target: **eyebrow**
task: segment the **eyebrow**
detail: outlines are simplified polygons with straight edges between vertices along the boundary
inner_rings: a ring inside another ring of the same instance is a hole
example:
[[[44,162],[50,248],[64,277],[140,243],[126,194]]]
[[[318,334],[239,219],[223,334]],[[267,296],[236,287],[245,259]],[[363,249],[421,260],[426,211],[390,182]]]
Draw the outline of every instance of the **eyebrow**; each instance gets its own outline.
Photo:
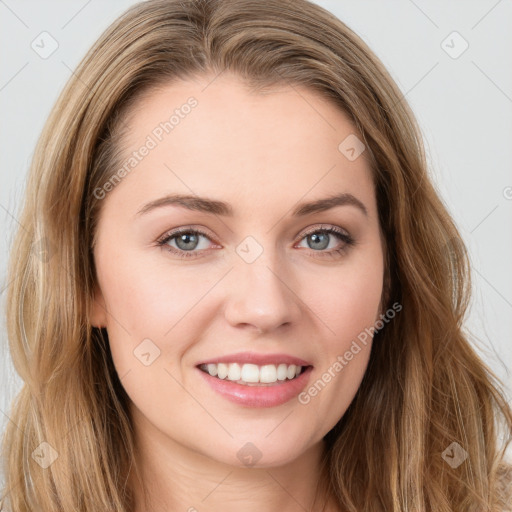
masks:
[[[171,194],[164,197],[157,199],[146,204],[137,212],[136,216],[140,216],[158,208],[169,206],[180,206],[190,210],[222,216],[233,217],[234,213],[233,208],[227,203],[222,201],[191,195]],[[310,202],[303,202],[296,206],[292,213],[293,216],[300,217],[307,215],[326,211],[338,206],[352,206],[357,208],[366,216],[368,216],[368,211],[364,204],[352,194],[348,193],[342,193],[320,199]]]

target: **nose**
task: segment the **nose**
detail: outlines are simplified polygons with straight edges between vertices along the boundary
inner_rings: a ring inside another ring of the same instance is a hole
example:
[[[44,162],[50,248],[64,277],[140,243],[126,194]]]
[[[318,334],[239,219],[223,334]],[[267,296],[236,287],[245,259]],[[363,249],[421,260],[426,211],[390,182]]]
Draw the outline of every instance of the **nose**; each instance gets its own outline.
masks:
[[[251,264],[240,260],[231,273],[231,277],[228,286],[225,313],[226,320],[234,327],[249,326],[263,333],[272,331],[282,326],[295,324],[301,317],[301,301],[294,289],[294,281],[288,270],[284,269],[284,265],[277,265],[274,258],[261,256]]]

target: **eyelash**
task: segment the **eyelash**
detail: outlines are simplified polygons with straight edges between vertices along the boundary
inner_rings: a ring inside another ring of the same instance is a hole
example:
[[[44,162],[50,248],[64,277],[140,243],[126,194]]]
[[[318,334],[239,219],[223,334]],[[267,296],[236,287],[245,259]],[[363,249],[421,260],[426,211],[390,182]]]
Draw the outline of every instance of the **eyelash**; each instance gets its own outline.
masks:
[[[314,251],[312,252],[319,253],[320,257],[334,257],[344,255],[348,249],[356,244],[355,240],[351,236],[332,226],[324,227],[323,226],[313,228],[302,235],[299,241],[301,241],[309,235],[317,233],[325,233],[334,235],[346,244],[338,249],[333,249],[327,252],[323,251]],[[185,227],[174,230],[167,233],[157,241],[157,245],[174,254],[181,258],[194,258],[199,257],[197,253],[203,251],[185,251],[168,246],[167,243],[180,235],[186,234],[201,235],[209,239],[211,238],[207,233],[197,228],[194,229]]]

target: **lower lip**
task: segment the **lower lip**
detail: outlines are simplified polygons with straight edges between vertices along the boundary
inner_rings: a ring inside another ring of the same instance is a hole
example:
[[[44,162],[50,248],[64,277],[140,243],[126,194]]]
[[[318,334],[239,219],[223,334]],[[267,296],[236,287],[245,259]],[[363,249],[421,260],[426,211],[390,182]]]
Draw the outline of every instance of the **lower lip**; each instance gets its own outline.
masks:
[[[220,379],[212,376],[208,373],[196,368],[212,389],[232,402],[249,407],[258,407],[263,408],[281,405],[289,401],[295,397],[303,390],[307,383],[313,367],[309,366],[302,374],[292,380],[278,381],[272,386],[267,385],[263,386],[238,384],[224,379]]]

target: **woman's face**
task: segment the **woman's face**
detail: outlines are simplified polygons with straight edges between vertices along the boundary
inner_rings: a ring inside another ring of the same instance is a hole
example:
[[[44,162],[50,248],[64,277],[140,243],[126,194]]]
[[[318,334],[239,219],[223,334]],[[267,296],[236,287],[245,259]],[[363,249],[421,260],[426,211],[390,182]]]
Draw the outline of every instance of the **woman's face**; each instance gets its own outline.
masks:
[[[338,422],[354,397],[366,368],[372,342],[367,330],[379,319],[383,280],[383,247],[370,168],[354,127],[338,108],[307,88],[282,86],[267,94],[250,93],[236,76],[224,73],[215,80],[211,77],[174,83],[148,95],[137,103],[128,119],[129,134],[122,142],[124,171],[95,193],[99,198],[107,191],[99,221],[94,255],[99,285],[91,319],[93,325],[106,325],[115,367],[132,402],[131,409],[138,432],[158,437],[163,446],[167,443],[231,465],[265,467],[291,462],[314,445]],[[212,374],[229,372],[224,381],[197,367],[209,361]],[[294,361],[308,368],[295,381]],[[325,202],[336,195],[346,200]],[[234,383],[242,377],[252,384]],[[226,365],[213,364],[221,359]]]

